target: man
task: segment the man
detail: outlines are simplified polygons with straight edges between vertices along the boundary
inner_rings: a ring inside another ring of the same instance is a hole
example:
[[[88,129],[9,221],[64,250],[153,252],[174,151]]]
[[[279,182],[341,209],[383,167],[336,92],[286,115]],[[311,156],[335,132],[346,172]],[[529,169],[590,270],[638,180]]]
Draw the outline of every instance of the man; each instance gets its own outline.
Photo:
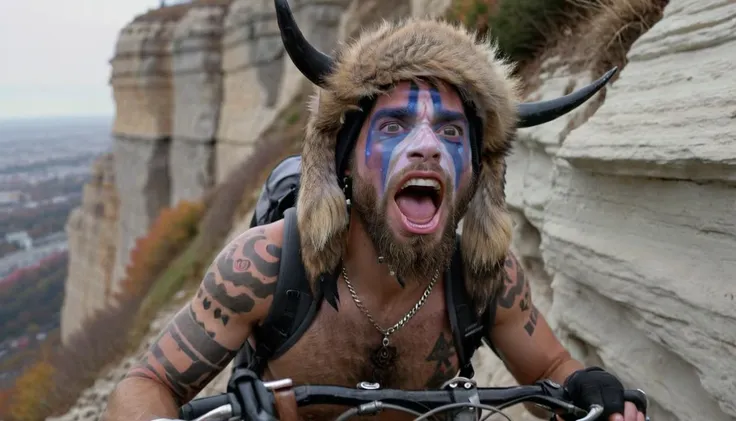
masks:
[[[456,375],[458,368],[444,295],[445,270],[455,249],[455,230],[463,217],[462,251],[466,288],[479,313],[496,312],[489,334],[494,347],[517,380],[524,385],[546,378],[566,385],[577,405],[604,404],[606,420],[644,421],[634,405],[623,401],[623,386],[613,375],[598,369],[587,370],[562,347],[535,306],[519,263],[509,250],[511,226],[504,199],[505,160],[515,128],[546,122],[574,108],[595,93],[612,74],[579,92],[575,100],[517,105],[517,83],[491,46],[474,40],[474,35],[437,21],[411,20],[398,24],[385,23],[341,50],[335,60],[319,52],[303,39],[284,0],[275,0],[286,51],[303,74],[320,87],[312,104],[302,157],[301,187],[296,207],[303,265],[314,288],[323,288],[330,306],[323,306],[306,332],[286,353],[268,362],[265,379],[291,378],[296,384],[313,383],[353,386],[360,381],[377,381],[384,387],[411,389],[435,388]],[[214,261],[193,300],[181,310],[110,398],[106,416],[107,421],[129,421],[176,417],[179,406],[194,397],[227,364],[269,312],[279,267],[284,225],[282,221],[248,230],[225,247]],[[300,409],[303,419],[331,419],[345,409],[323,406]],[[406,419],[404,414],[384,410],[381,419]]]

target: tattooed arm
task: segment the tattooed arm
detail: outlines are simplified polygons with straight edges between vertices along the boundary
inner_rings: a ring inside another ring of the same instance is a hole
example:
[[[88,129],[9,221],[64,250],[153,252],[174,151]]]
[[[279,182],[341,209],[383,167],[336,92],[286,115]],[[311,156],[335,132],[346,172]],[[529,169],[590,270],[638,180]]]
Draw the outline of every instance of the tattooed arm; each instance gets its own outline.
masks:
[[[505,262],[504,282],[505,286],[497,301],[496,318],[491,334],[491,340],[510,372],[520,384],[530,384],[542,379],[550,379],[560,384],[576,370],[584,368],[583,364],[573,359],[557,339],[543,316],[533,304],[530,287],[520,264],[513,254],[510,252]],[[533,411],[536,415],[539,411]]]
[[[220,252],[206,274],[195,297],[180,310],[164,329],[139,362],[128,373],[110,397],[104,420],[109,421],[143,421],[158,418],[177,418],[179,406],[189,401],[227,365],[250,334],[253,326],[265,317],[271,304],[280,262],[282,223],[277,222],[270,225],[251,229],[234,240]]]

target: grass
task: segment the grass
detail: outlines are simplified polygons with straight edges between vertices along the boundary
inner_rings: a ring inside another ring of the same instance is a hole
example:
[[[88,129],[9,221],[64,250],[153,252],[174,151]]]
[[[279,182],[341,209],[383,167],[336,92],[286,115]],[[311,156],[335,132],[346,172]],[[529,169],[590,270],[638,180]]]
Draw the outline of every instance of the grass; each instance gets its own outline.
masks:
[[[584,68],[591,70],[596,77],[615,66],[621,69],[627,64],[626,55],[634,41],[662,17],[662,12],[669,0],[453,0],[446,16],[448,20],[462,23],[466,26],[477,30],[480,36],[488,37],[497,43],[501,54],[517,63],[517,72],[525,82],[527,93],[537,88],[540,63],[550,57],[565,57],[557,65],[569,65],[574,72]]]
[[[501,53],[522,66],[536,57],[556,38],[555,34],[565,31],[568,25],[584,16],[586,8],[574,0],[454,0],[450,7],[446,16],[448,20],[461,23],[467,27],[476,29],[481,37],[490,37],[498,46]]]
[[[204,260],[196,238],[189,245],[167,268],[156,280],[142,301],[130,330],[129,343],[131,347],[137,348],[144,336],[148,333],[149,323],[161,309],[170,304],[172,299],[179,291],[186,290],[185,286],[201,272],[201,265]]]
[[[572,53],[579,57],[587,58],[579,64],[600,74],[615,66],[624,67],[627,62],[626,56],[633,43],[653,25],[662,18],[663,9],[668,4],[668,0],[603,0],[599,1],[583,0],[575,0],[580,6],[591,9],[590,18],[581,23],[577,31],[579,35]]]

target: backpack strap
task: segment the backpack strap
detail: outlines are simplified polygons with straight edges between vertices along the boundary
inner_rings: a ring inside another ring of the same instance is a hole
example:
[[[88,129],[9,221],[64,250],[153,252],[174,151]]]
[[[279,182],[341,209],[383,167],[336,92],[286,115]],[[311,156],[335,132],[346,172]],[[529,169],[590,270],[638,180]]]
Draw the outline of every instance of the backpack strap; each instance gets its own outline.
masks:
[[[261,325],[254,328],[253,335],[256,342],[255,350],[247,340],[234,365],[234,369],[245,365],[260,377],[263,373],[269,360],[279,357],[295,344],[311,324],[318,310],[321,299],[319,292],[317,298],[313,296],[301,259],[300,242],[296,219],[295,208],[289,208],[284,213],[283,240],[280,265],[273,301],[268,314]]]
[[[445,286],[445,293],[449,317],[452,330],[454,343],[460,366],[460,376],[471,378],[475,375],[471,360],[475,352],[481,345],[483,340],[497,353],[490,340],[490,332],[495,316],[495,296],[489,308],[478,318],[466,289],[463,263],[460,245],[460,233],[456,237],[456,246],[447,274]]]

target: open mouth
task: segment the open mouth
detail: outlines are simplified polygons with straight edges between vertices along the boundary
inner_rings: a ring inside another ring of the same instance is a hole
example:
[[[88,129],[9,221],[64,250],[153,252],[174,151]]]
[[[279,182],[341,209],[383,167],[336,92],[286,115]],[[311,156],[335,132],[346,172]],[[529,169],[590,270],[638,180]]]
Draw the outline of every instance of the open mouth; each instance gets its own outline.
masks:
[[[443,189],[439,179],[432,177],[410,176],[403,183],[394,198],[398,208],[403,217],[405,228],[410,231],[416,233],[425,233],[432,232],[438,224],[439,220],[439,210],[442,203],[443,193]]]

